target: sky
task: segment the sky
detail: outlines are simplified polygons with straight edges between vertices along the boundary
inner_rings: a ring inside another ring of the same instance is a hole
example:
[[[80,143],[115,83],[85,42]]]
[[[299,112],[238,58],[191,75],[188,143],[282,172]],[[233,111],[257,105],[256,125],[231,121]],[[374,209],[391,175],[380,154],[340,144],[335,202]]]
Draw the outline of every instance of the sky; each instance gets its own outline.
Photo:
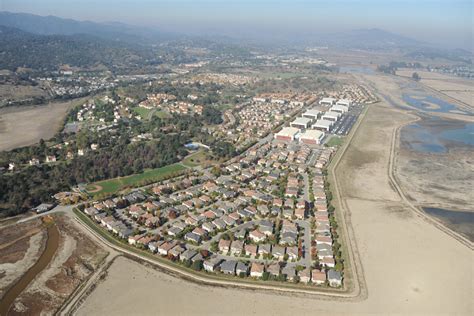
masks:
[[[0,0],[0,11],[23,12],[41,15],[54,15],[60,17],[101,22],[116,21],[136,25],[156,27],[168,31],[197,34],[201,33],[239,37],[269,36],[273,35],[286,36],[307,35],[313,33],[337,32],[356,29],[379,28],[420,40],[445,46],[472,48],[473,38],[473,0],[250,0],[65,0]]]

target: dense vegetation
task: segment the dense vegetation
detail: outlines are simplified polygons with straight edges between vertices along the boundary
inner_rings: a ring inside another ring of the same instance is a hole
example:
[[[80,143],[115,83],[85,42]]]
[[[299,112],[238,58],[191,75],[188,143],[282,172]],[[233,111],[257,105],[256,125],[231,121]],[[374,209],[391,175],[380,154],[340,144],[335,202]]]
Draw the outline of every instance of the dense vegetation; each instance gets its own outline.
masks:
[[[13,28],[0,26],[0,41],[2,44],[0,48],[0,69],[8,69],[14,71],[19,67],[30,68],[37,70],[57,70],[59,66],[66,64],[78,67],[93,67],[99,65],[104,65],[110,69],[119,68],[152,62],[153,56],[152,51],[140,46],[132,46],[119,42],[115,42],[97,38],[90,35],[38,35],[29,33]]]
[[[52,201],[52,194],[69,189],[79,183],[85,183],[140,173],[149,168],[157,168],[177,162],[187,155],[187,150],[182,146],[191,139],[205,143],[210,144],[213,152],[218,158],[235,156],[236,152],[234,146],[227,142],[216,141],[212,136],[202,131],[203,123],[209,121],[217,122],[220,117],[220,112],[216,109],[211,111],[207,118],[187,115],[176,115],[169,119],[155,119],[148,122],[143,122],[132,120],[127,123],[121,123],[115,131],[105,131],[100,133],[84,130],[73,136],[58,134],[48,143],[41,141],[36,145],[20,148],[10,151],[0,152],[0,166],[7,167],[11,161],[21,168],[18,172],[0,174],[0,215],[10,216],[21,213],[36,206],[41,202]],[[46,155],[54,155],[59,159],[57,163],[26,167],[30,158],[37,157],[43,161]],[[77,157],[72,160],[67,160],[66,156],[68,152],[76,153],[78,149],[89,148],[92,143],[99,144],[99,149],[95,151],[89,151],[86,155]],[[151,133],[154,139],[146,142],[129,142],[130,135],[136,135],[142,133]],[[69,146],[53,146],[53,144],[63,144],[69,140]],[[73,117],[77,110],[72,110],[68,117]],[[98,107],[103,106],[99,103]]]

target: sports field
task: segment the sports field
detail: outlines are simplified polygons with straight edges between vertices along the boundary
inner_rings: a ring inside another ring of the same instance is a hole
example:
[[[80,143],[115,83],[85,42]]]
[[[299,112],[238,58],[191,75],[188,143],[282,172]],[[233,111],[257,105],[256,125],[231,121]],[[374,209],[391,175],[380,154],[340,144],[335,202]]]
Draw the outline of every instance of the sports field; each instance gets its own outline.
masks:
[[[88,193],[94,195],[115,193],[127,187],[132,187],[140,185],[144,185],[150,182],[155,182],[160,181],[169,177],[177,176],[188,168],[180,163],[174,164],[159,168],[149,169],[139,174],[96,182],[88,185],[87,187]]]

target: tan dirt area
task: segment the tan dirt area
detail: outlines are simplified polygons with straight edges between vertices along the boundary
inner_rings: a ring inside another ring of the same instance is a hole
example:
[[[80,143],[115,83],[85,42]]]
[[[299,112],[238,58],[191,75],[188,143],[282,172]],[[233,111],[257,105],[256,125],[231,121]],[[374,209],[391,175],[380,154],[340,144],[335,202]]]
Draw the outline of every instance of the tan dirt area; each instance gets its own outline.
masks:
[[[53,314],[75,290],[79,285],[89,277],[93,271],[98,268],[108,253],[89,238],[83,235],[67,216],[63,215],[56,215],[55,218],[60,234],[60,241],[58,250],[49,264],[28,286],[15,301],[10,310],[11,315],[20,314],[36,315],[45,314]]]
[[[43,251],[46,243],[46,232],[42,227],[40,220],[34,220],[24,224],[13,225],[0,229],[0,297],[2,297],[8,287],[23,275],[37,260]]]
[[[46,91],[42,89],[38,86],[28,86],[8,84],[0,84],[0,98],[3,99],[20,100],[28,98],[42,96],[47,97],[48,95]]]
[[[0,109],[0,151],[13,149],[19,147],[30,145],[35,143],[42,139],[46,140],[52,137],[59,129],[68,110],[86,100],[84,97],[73,101],[49,103],[47,105],[18,107],[6,108]]]
[[[396,175],[402,185],[403,189],[411,199],[420,205],[428,206],[426,205],[434,206],[445,209],[455,209],[469,211],[474,211],[473,189],[474,187],[474,167],[471,150],[464,149],[451,150],[443,155],[424,153],[415,153],[409,150],[403,149],[397,154],[396,171]]]
[[[473,289],[473,251],[467,247],[424,220],[405,205],[389,183],[388,172],[392,136],[398,126],[413,120],[414,116],[388,106],[384,102],[372,106],[336,171],[342,196],[349,206],[350,216],[367,285],[368,295],[366,299],[345,301],[325,298],[277,295],[267,292],[197,285],[168,275],[124,258],[119,258],[112,264],[106,278],[85,301],[78,311],[78,315],[102,315],[106,314],[125,315],[289,315],[375,315],[388,314],[411,315],[473,315],[472,293]],[[113,304],[109,299],[114,297]]]

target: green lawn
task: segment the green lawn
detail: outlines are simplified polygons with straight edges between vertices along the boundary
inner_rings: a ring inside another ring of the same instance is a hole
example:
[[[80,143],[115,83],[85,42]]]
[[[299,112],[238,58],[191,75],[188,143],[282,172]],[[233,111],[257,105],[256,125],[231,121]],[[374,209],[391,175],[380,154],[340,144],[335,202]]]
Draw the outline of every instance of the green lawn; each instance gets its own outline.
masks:
[[[143,120],[147,119],[149,115],[152,110],[153,109],[149,109],[141,107],[132,108],[134,109],[132,110],[138,115],[140,115]]]
[[[332,136],[328,142],[326,144],[327,146],[332,147],[336,147],[340,146],[343,142],[343,138],[336,136]]]
[[[163,119],[164,118],[170,118],[171,116],[171,114],[165,111],[157,111],[153,114],[156,116]]]
[[[304,75],[303,73],[287,72],[269,72],[267,73],[262,73],[261,76],[262,77],[265,79],[276,79],[278,78],[283,79],[287,79],[299,77]]]
[[[210,163],[211,161],[208,156],[208,154],[206,150],[200,150],[188,156],[184,159],[183,158],[182,164],[188,167],[195,167],[208,162]]]
[[[146,182],[157,182],[162,180],[168,177],[176,176],[188,168],[180,163],[169,165],[164,167],[153,169],[148,169],[142,173],[124,177],[111,179],[102,181],[96,182],[88,186],[87,189],[93,191],[95,186],[99,186],[100,190],[93,192],[88,192],[93,195],[105,194],[109,194],[117,192],[122,189],[126,187],[132,187],[140,185]]]

